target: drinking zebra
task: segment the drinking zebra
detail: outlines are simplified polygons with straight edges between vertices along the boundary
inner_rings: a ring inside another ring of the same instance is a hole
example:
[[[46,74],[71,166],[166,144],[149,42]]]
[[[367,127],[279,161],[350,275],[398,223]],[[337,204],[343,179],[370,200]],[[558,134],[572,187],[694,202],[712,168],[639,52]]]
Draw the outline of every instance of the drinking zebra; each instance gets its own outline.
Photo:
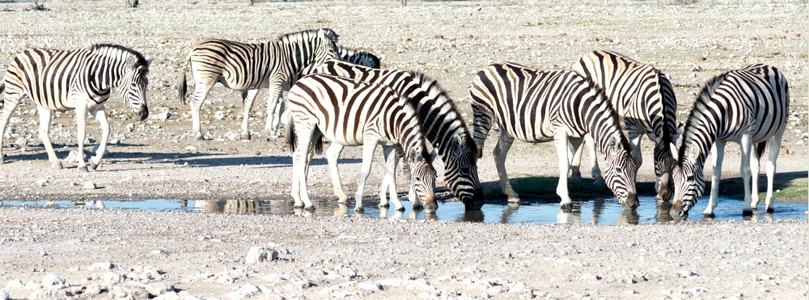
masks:
[[[465,206],[467,210],[480,209],[484,203],[483,190],[478,178],[477,167],[477,147],[453,101],[435,80],[419,72],[407,71],[374,69],[340,61],[330,60],[319,66],[315,72],[335,75],[369,83],[374,83],[387,86],[410,101],[416,107],[423,126],[427,140],[437,149],[445,168],[444,180],[446,185]],[[335,193],[341,200],[346,197],[336,179]],[[419,205],[411,190],[410,197],[414,207],[418,209]],[[340,152],[331,153],[329,157],[336,160]],[[403,164],[406,175],[410,172],[407,164]]]
[[[739,142],[742,156],[740,172],[744,183],[745,203],[743,211],[744,216],[752,215],[752,208],[758,205],[758,184],[759,160],[767,143],[770,145],[768,162],[766,166],[767,179],[766,212],[773,213],[772,200],[773,179],[782,136],[785,129],[788,116],[789,97],[787,80],[781,72],[774,67],[762,64],[754,64],[716,76],[706,83],[694,103],[682,133],[682,142],[678,151],[679,159],[673,170],[675,190],[671,211],[672,218],[686,218],[689,211],[703,194],[704,184],[703,168],[709,149],[713,156],[713,169],[711,190],[709,203],[704,212],[705,216],[712,216],[717,203],[718,190],[725,144],[729,141]],[[751,153],[756,156],[751,160]]]
[[[339,37],[332,29],[323,28],[286,34],[273,41],[257,44],[250,44],[218,39],[211,39],[200,42],[193,47],[186,59],[187,64],[179,79],[179,96],[184,105],[187,89],[185,73],[189,68],[196,86],[191,101],[192,130],[197,140],[203,140],[203,134],[200,127],[200,109],[212,87],[219,82],[231,89],[243,91],[242,96],[244,105],[241,128],[243,139],[251,139],[248,127],[249,114],[256,96],[260,88],[269,88],[269,95],[267,101],[267,121],[264,130],[265,134],[276,135],[283,103],[280,99],[283,91],[288,89],[301,77],[307,74],[317,65],[336,56],[336,43]]]
[[[572,151],[579,147],[585,134],[592,135],[599,149],[605,156],[607,167],[605,175],[607,185],[624,207],[636,207],[638,203],[635,186],[636,167],[630,155],[628,141],[621,131],[617,115],[613,112],[606,96],[593,82],[571,71],[542,71],[507,62],[492,64],[478,73],[471,88],[474,134],[481,157],[485,140],[493,123],[497,122],[501,129],[498,143],[494,150],[494,157],[502,189],[512,203],[521,201],[509,182],[505,167],[506,155],[514,139],[534,143],[555,141],[558,155],[560,176],[556,191],[562,200],[560,204],[563,209],[570,208],[571,202],[567,187],[567,177]]]
[[[337,56],[339,60],[376,69],[380,68],[381,65],[380,60],[378,57],[364,50],[359,50],[340,45],[337,49]]]
[[[426,212],[433,212],[438,208],[434,195],[435,173],[423,134],[423,129],[414,105],[385,86],[357,81],[325,74],[313,74],[300,79],[291,89],[288,97],[290,118],[288,140],[293,152],[292,196],[295,201],[295,206],[305,206],[308,210],[313,207],[307,192],[306,180],[310,159],[310,150],[322,147],[322,137],[329,139],[333,145],[352,146],[363,145],[363,156],[360,176],[355,197],[355,211],[362,211],[362,198],[365,181],[370,171],[373,154],[377,145],[382,144],[386,165],[386,174],[383,182],[390,182],[390,186],[391,200],[398,211],[403,207],[396,197],[395,184],[395,168],[398,158],[395,150],[397,145],[401,146],[412,169],[411,188],[422,203]],[[385,190],[380,189],[380,206],[386,205]],[[330,159],[329,164],[337,163]],[[331,174],[334,181],[336,174]]]
[[[150,63],[141,53],[119,45],[105,44],[97,44],[88,49],[64,50],[33,48],[25,50],[16,56],[8,68],[3,82],[0,82],[0,89],[3,93],[3,114],[0,126],[0,137],[3,136],[12,114],[24,96],[28,96],[36,103],[40,120],[39,134],[48,154],[49,161],[55,169],[61,169],[62,165],[55,153],[49,138],[49,128],[53,111],[76,110],[76,116],[78,147],[78,170],[88,171],[83,152],[86,128],[86,116],[88,112],[99,122],[102,133],[101,141],[95,155],[89,161],[90,169],[95,170],[100,164],[105,151],[110,129],[106,117],[105,104],[109,97],[112,88],[120,88],[121,96],[133,111],[137,112],[138,120],[143,120],[149,115],[146,98],[147,78]],[[4,162],[2,152],[2,138],[0,138],[0,163]]]
[[[627,132],[632,155],[638,168],[642,165],[641,147],[641,139],[644,134],[655,144],[654,153],[657,199],[669,202],[673,189],[671,182],[671,173],[675,160],[672,155],[676,138],[676,99],[670,82],[665,75],[650,65],[640,63],[619,53],[608,51],[595,51],[583,56],[573,68],[575,72],[592,80],[596,85],[604,90],[619,118],[621,126]],[[584,144],[588,148],[593,169],[593,178],[597,180],[601,178],[592,142]],[[573,175],[580,174],[579,169],[583,147],[579,147],[573,160]]]

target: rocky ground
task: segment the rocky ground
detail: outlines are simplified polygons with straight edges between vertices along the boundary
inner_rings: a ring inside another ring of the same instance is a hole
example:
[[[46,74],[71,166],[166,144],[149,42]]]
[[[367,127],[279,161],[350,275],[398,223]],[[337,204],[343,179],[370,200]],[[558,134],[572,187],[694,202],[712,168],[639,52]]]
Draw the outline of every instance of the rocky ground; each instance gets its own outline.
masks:
[[[77,48],[100,42],[114,42],[133,47],[153,59],[149,90],[151,118],[137,123],[116,94],[109,102],[113,144],[97,172],[79,173],[69,160],[62,171],[51,169],[38,139],[36,109],[28,100],[19,108],[3,138],[7,164],[0,165],[1,200],[196,199],[288,199],[291,158],[282,140],[266,140],[260,129],[265,119],[263,103],[254,108],[251,119],[252,141],[238,141],[241,105],[237,93],[217,85],[203,109],[203,128],[210,141],[191,141],[189,109],[177,100],[176,82],[187,50],[198,40],[212,36],[256,43],[287,32],[328,26],[342,35],[341,42],[380,54],[386,67],[419,70],[438,78],[470,120],[468,87],[475,72],[494,61],[509,60],[549,70],[567,68],[584,53],[596,49],[612,49],[656,66],[672,76],[682,122],[701,84],[715,74],[758,61],[778,65],[790,80],[792,113],[778,163],[778,174],[806,183],[807,102],[806,5],[797,1],[704,1],[688,5],[670,5],[678,1],[626,1],[606,4],[602,1],[584,1],[568,4],[541,1],[500,3],[492,2],[411,3],[405,8],[388,2],[318,2],[288,3],[232,1],[167,3],[147,0],[140,9],[125,8],[122,0],[45,2],[47,11],[29,11],[30,3],[0,4],[0,55],[7,61],[27,47]],[[687,222],[640,226],[611,226],[476,224],[437,221],[194,213],[13,208],[0,206],[0,298],[149,298],[322,298],[363,297],[374,298],[693,298],[804,298],[808,297],[806,221],[716,222]],[[558,177],[554,146],[515,143],[506,165],[513,177]],[[76,144],[73,112],[56,115],[51,135],[60,157],[67,157]],[[316,159],[310,181],[312,196],[322,200],[332,199],[324,158]],[[358,149],[347,149],[341,169],[346,190],[354,190],[359,161]],[[498,188],[496,173],[488,150],[479,164],[480,177],[488,191]],[[738,177],[739,148],[727,146],[723,177]],[[647,140],[638,181],[652,182],[651,149]],[[375,167],[366,194],[371,194],[382,175]],[[88,131],[91,144],[100,134],[91,121]],[[452,201],[442,185],[439,194]]]

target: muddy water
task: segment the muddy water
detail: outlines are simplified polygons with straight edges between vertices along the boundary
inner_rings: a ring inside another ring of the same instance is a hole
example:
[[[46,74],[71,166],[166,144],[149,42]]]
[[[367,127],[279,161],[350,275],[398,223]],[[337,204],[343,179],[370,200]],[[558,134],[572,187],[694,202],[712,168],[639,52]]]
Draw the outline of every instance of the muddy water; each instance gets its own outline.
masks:
[[[588,201],[574,201],[573,208],[568,211],[560,210],[558,203],[525,199],[521,205],[513,205],[502,202],[487,203],[481,211],[467,212],[460,202],[441,202],[436,214],[426,214],[422,211],[412,211],[410,202],[404,201],[405,211],[396,211],[392,209],[378,208],[375,201],[369,200],[364,201],[365,210],[361,217],[382,218],[434,219],[450,221],[496,223],[575,224],[592,224],[603,225],[626,224],[647,224],[673,221],[668,214],[670,203],[657,203],[653,197],[640,197],[641,204],[636,210],[624,211],[615,199],[599,199]],[[3,206],[34,206],[68,208],[101,209],[123,209],[165,211],[188,211],[296,215],[361,216],[353,211],[353,202],[350,206],[339,205],[334,201],[315,201],[315,210],[311,212],[293,208],[290,200],[156,200],[112,200],[85,202],[63,201],[2,201]],[[767,214],[761,210],[755,211],[752,217],[743,218],[741,214],[744,203],[740,200],[720,198],[713,220],[736,220],[807,219],[807,203],[774,203],[775,213]],[[701,214],[707,204],[707,198],[703,198],[691,211],[689,221],[702,221],[707,219]],[[759,205],[763,210],[763,202]]]

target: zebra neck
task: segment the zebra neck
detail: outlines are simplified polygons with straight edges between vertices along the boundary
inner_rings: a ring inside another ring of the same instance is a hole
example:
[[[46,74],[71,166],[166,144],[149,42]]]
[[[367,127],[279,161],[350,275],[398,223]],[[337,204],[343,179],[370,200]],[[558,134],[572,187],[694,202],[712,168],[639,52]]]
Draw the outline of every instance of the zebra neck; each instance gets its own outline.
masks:
[[[122,66],[120,62],[113,58],[108,58],[97,63],[91,65],[92,71],[91,78],[93,78],[91,85],[92,84],[97,91],[104,91],[115,87],[119,87],[123,83],[124,75],[126,72],[126,68]]]
[[[682,145],[680,151],[680,161],[688,160],[701,170],[707,158],[708,153],[716,140],[717,132],[716,127],[706,124],[711,122],[701,122],[700,126],[688,126],[683,133]]]

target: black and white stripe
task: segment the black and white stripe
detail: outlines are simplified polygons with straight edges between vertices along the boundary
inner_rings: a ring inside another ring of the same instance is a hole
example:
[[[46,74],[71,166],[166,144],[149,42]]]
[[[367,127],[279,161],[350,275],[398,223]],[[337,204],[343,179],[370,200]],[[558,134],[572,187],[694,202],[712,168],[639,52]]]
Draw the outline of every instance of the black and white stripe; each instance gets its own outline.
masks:
[[[379,57],[369,52],[362,50],[355,49],[340,45],[337,50],[337,55],[339,60],[376,69],[380,68],[381,64]]]
[[[712,186],[709,205],[703,213],[711,217],[717,204],[718,189],[725,143],[729,141],[740,143],[742,157],[740,172],[744,183],[745,193],[745,205],[742,215],[752,215],[752,210],[758,203],[757,179],[759,168],[759,160],[767,143],[770,145],[768,162],[766,168],[768,180],[767,193],[765,200],[767,212],[772,212],[772,192],[776,161],[780,148],[781,138],[786,126],[788,115],[789,97],[787,80],[781,72],[774,67],[762,64],[754,64],[716,76],[707,82],[698,96],[690,113],[682,134],[682,141],[678,153],[679,161],[674,167],[673,176],[675,188],[674,199],[671,211],[673,217],[685,218],[691,208],[703,194],[705,182],[703,172],[705,161],[709,151],[713,154],[713,165]]]
[[[421,73],[410,71],[373,69],[353,64],[331,60],[319,66],[315,72],[330,74],[376,84],[384,85],[389,87],[415,105],[422,121],[427,139],[438,151],[438,155],[443,161],[445,170],[444,179],[446,185],[469,210],[478,209],[484,204],[482,186],[479,181],[477,171],[477,147],[453,101],[437,81]]]
[[[412,169],[411,188],[422,203],[427,212],[434,212],[437,207],[434,195],[435,172],[415,106],[388,87],[324,74],[314,74],[302,78],[293,86],[288,95],[290,122],[288,138],[293,151],[292,195],[296,206],[312,207],[306,187],[306,179],[310,150],[319,146],[323,136],[332,142],[327,154],[333,180],[339,181],[336,171],[337,158],[343,147],[363,145],[363,156],[362,169],[355,198],[357,211],[362,211],[362,198],[364,183],[369,173],[374,151],[377,145],[382,144],[386,163],[386,172],[383,187],[390,187],[391,200],[398,211],[404,209],[396,197],[395,184],[395,169],[398,158],[396,147],[401,146]],[[386,206],[385,190],[380,190],[380,206]]]
[[[137,112],[139,121],[149,116],[146,98],[147,78],[150,63],[138,52],[120,45],[104,44],[97,44],[88,49],[62,50],[35,48],[28,49],[17,55],[7,69],[4,80],[0,85],[4,103],[0,136],[2,137],[12,114],[24,96],[30,97],[37,105],[40,120],[39,135],[47,151],[49,160],[54,168],[63,168],[54,151],[48,135],[52,111],[61,111],[76,110],[76,118],[79,158],[78,169],[87,171],[83,153],[86,128],[86,116],[89,111],[99,123],[102,130],[102,138],[96,154],[89,162],[91,169],[96,169],[104,154],[109,134],[109,125],[106,119],[105,104],[109,97],[112,88],[120,88],[121,96],[133,111]],[[2,163],[2,139],[0,138],[0,163]]]
[[[571,200],[568,195],[567,178],[572,151],[577,148],[586,134],[590,134],[605,157],[607,164],[605,175],[607,185],[625,207],[636,207],[638,202],[635,186],[636,167],[630,155],[628,141],[622,133],[617,116],[612,110],[608,100],[602,90],[591,81],[571,71],[542,71],[511,63],[497,63],[489,66],[478,73],[473,82],[471,92],[474,117],[474,138],[481,151],[493,122],[500,126],[500,138],[493,152],[502,188],[510,202],[519,202],[519,198],[510,185],[505,168],[505,157],[514,139],[534,143],[555,141],[559,158],[559,182],[556,192],[562,198],[561,207],[570,208]]]
[[[286,34],[273,41],[257,44],[250,44],[218,39],[205,40],[194,46],[186,60],[196,86],[191,102],[192,130],[198,140],[204,139],[200,126],[200,109],[212,87],[219,82],[231,89],[242,91],[244,105],[241,128],[243,138],[249,139],[248,121],[253,102],[260,88],[269,88],[267,103],[267,120],[264,130],[266,134],[276,135],[281,113],[283,109],[282,92],[289,89],[299,78],[309,73],[318,64],[336,57],[336,43],[339,37],[333,30],[325,28]],[[187,90],[185,72],[183,71],[179,83],[180,97],[184,104]]]
[[[673,143],[676,138],[676,99],[670,82],[666,76],[651,65],[643,64],[616,52],[602,50],[589,53],[583,56],[572,69],[583,76],[591,79],[598,86],[603,89],[619,117],[622,128],[626,131],[635,163],[638,168],[642,163],[640,146],[642,136],[647,135],[649,139],[655,143],[654,152],[654,167],[656,178],[657,199],[669,202],[673,189],[671,182],[671,171],[675,163],[672,151],[675,147]],[[594,178],[600,178],[596,158],[591,154]],[[575,174],[580,164],[581,155],[581,147],[573,160]],[[592,144],[586,143],[590,149],[593,154]]]

